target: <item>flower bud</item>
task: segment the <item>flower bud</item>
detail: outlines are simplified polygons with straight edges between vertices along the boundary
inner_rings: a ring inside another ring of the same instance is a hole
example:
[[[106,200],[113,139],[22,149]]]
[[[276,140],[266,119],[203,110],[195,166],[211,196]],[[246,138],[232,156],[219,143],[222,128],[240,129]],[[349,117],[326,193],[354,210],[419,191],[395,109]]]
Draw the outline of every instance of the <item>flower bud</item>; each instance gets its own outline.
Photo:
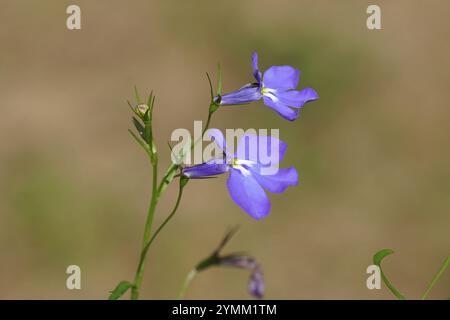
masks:
[[[137,104],[136,110],[141,117],[145,117],[144,116],[147,112],[149,109],[148,105],[146,104],[139,104],[138,106]]]

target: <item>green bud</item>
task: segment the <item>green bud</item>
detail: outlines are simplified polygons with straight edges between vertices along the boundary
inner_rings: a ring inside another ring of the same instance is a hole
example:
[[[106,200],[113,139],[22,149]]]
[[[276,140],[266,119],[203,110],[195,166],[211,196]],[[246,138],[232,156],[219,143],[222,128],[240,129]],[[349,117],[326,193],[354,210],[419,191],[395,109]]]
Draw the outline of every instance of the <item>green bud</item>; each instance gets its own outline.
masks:
[[[139,115],[143,118],[146,114],[148,112],[149,108],[147,104],[139,104],[138,106],[137,104],[136,110]]]

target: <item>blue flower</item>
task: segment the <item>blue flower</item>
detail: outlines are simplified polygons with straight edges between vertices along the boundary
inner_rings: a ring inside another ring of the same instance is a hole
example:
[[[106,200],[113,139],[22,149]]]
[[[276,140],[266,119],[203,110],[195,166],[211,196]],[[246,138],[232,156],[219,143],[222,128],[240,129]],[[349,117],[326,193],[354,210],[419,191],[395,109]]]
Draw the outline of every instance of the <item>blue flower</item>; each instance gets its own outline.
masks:
[[[301,90],[296,90],[300,77],[300,71],[290,66],[273,66],[266,70],[263,76],[258,67],[258,56],[256,52],[252,55],[252,61],[253,75],[257,83],[248,84],[237,90],[217,97],[215,97],[215,101],[221,105],[235,105],[244,104],[263,99],[265,105],[271,108],[281,115],[285,119],[292,121],[298,118],[300,108],[306,103],[318,99],[318,94],[311,88],[305,88]]]
[[[287,145],[282,141],[274,137],[268,136],[259,136],[250,134],[246,134],[239,140],[236,153],[231,155],[225,151],[223,136],[215,134],[213,139],[223,151],[225,157],[211,160],[205,163],[184,168],[182,174],[187,177],[192,179],[210,177],[228,172],[227,188],[231,197],[237,205],[255,219],[260,219],[268,215],[271,207],[271,205],[265,190],[274,193],[281,193],[285,191],[288,186],[298,185],[298,175],[295,167],[283,168],[278,168],[278,163],[282,161]]]

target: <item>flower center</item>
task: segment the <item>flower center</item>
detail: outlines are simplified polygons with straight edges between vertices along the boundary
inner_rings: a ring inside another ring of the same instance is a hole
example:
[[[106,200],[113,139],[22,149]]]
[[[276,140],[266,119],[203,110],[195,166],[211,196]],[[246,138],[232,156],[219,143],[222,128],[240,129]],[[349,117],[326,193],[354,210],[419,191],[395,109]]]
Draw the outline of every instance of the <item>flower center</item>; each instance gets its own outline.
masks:
[[[233,168],[240,171],[244,176],[248,176],[251,174],[249,170],[245,167],[250,167],[256,164],[256,162],[248,160],[244,160],[235,158],[232,158],[230,166]]]
[[[270,89],[268,88],[262,87],[261,90],[261,94],[266,95],[264,94],[270,93]]]
[[[262,87],[261,92],[261,94],[270,98],[273,102],[277,102],[279,99],[275,96],[276,91],[275,89],[265,88],[267,87]]]

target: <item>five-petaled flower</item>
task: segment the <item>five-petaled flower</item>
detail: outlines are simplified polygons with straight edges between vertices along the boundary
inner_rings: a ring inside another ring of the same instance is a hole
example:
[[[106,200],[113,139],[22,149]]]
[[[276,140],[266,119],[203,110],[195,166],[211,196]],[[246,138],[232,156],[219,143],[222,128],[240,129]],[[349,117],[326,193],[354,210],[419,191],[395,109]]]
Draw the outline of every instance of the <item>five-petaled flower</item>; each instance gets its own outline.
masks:
[[[306,103],[318,99],[318,94],[311,88],[305,88],[301,90],[296,90],[300,77],[300,71],[290,66],[273,66],[268,69],[262,74],[258,67],[258,56],[256,52],[252,56],[253,75],[257,83],[251,83],[246,85],[235,91],[215,97],[215,101],[221,105],[235,105],[244,104],[263,99],[265,105],[271,108],[281,115],[285,119],[292,121],[298,118],[300,108]]]
[[[298,175],[295,167],[283,168],[278,168],[278,164],[283,159],[287,146],[283,141],[271,136],[261,136],[250,134],[246,134],[242,136],[238,143],[237,149],[234,154],[227,153],[225,141],[219,130],[213,129],[209,132],[215,132],[214,137],[214,141],[223,151],[224,157],[211,160],[205,163],[184,168],[181,174],[191,179],[209,177],[229,172],[229,176],[227,182],[227,187],[230,195],[234,202],[251,216],[258,220],[268,215],[271,205],[265,190],[274,193],[281,193],[285,191],[288,186],[293,186],[298,184]],[[268,160],[268,155],[272,156]]]

